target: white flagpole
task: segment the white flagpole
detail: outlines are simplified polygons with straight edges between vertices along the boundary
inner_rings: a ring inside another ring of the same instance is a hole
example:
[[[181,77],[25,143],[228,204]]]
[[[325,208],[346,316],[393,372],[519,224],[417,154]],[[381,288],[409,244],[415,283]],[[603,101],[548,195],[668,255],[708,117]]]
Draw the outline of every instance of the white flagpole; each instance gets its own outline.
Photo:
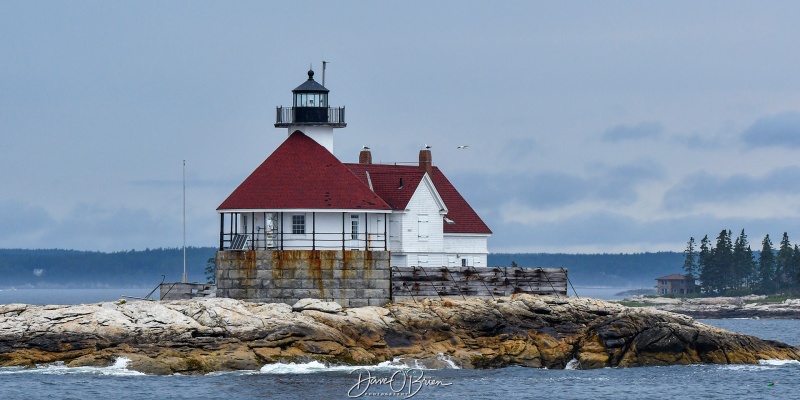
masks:
[[[185,167],[185,160],[183,160],[183,271],[182,282],[185,283],[187,282],[186,264],[186,203],[185,205],[186,197],[186,190]]]

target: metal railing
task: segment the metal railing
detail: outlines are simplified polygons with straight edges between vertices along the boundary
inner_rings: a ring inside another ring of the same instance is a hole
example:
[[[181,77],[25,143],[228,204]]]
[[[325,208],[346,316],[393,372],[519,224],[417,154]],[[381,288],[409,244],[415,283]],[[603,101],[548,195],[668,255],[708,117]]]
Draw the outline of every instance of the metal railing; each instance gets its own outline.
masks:
[[[276,107],[276,126],[286,126],[292,124],[322,124],[338,126],[342,127],[346,126],[345,119],[345,107],[329,107],[326,109],[327,113],[327,119],[325,116],[325,108],[321,107]],[[314,117],[309,118],[310,114]]]
[[[370,233],[366,234],[362,232],[357,234],[337,232],[317,232],[298,235],[287,233],[282,234],[278,232],[271,231],[267,233],[262,232],[247,233],[248,240],[242,249],[232,249],[234,238],[244,234],[226,232],[221,234],[220,240],[221,250],[297,250],[301,249],[322,250],[369,250],[382,251],[387,249],[386,235],[382,233]]]

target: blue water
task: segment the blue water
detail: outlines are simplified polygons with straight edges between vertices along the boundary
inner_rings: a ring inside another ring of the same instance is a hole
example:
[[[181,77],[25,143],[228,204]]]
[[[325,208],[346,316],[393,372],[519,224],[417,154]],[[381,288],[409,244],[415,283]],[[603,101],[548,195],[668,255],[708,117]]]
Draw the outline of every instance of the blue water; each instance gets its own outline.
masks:
[[[261,371],[218,373],[202,376],[149,376],[125,369],[125,360],[119,360],[115,366],[103,368],[69,368],[58,365],[43,366],[34,369],[0,368],[0,399],[167,399],[223,398],[228,399],[343,399],[363,393],[359,398],[407,398],[409,386],[415,392],[414,399],[639,399],[672,397],[714,399],[798,399],[797,390],[800,386],[800,362],[770,362],[759,365],[707,365],[588,370],[550,370],[515,367],[493,370],[470,370],[446,369],[422,371],[424,377],[450,386],[423,386],[408,383],[400,391],[401,379],[395,381],[396,394],[387,384],[374,384],[354,389],[360,375],[366,377],[366,371],[351,367],[327,368],[318,364],[264,366]],[[800,346],[800,320],[776,320],[723,319],[699,321],[726,329]],[[125,289],[93,289],[83,294],[68,288],[39,293],[42,289],[28,289],[35,292],[24,294],[55,304],[51,297],[63,299],[66,304],[118,299],[121,294],[141,296],[147,294]],[[389,365],[371,368],[369,373],[376,379],[388,379],[401,368]],[[6,303],[3,296],[8,294],[0,291],[0,303]],[[24,302],[18,293],[12,302]],[[99,300],[97,296],[111,296]]]
[[[450,386],[432,386],[410,385],[412,391],[418,394],[411,398],[428,399],[588,399],[634,399],[655,398],[667,395],[708,399],[796,399],[800,362],[770,365],[682,366],[587,370],[550,370],[515,367],[493,370],[460,370],[448,369],[423,371],[424,377]],[[50,367],[33,370],[0,369],[0,396],[5,399],[48,398],[72,399],[115,398],[151,400],[155,398],[186,399],[210,398],[241,399],[339,399],[364,393],[363,398],[393,394],[393,389],[387,385],[377,384],[355,388],[360,372],[364,377],[365,371],[339,370],[302,373],[297,371],[284,374],[261,372],[211,374],[204,376],[159,376],[131,375],[123,370],[101,369]],[[409,384],[396,383],[394,389],[402,393],[391,398],[405,398],[409,393]],[[394,372],[387,369],[375,369],[371,373],[374,378],[390,378]]]
[[[0,289],[0,304],[18,303],[39,305],[54,304],[78,304],[93,303],[118,300],[125,296],[144,297],[153,289],[131,288],[89,289],[66,289],[62,288],[52,289],[7,289]],[[587,297],[608,300],[622,300],[625,296],[615,296],[615,294],[628,289],[624,288],[591,287],[576,287],[574,292],[571,287],[568,293],[570,297],[575,297],[575,291],[579,297]],[[151,298],[157,298],[159,294],[157,290]]]
[[[112,289],[4,289],[0,290],[0,304],[18,303],[38,305],[57,304],[81,304],[111,301],[117,301],[125,296],[144,297],[153,290],[152,289],[130,288],[114,288]],[[151,297],[157,299],[159,295],[158,289]]]

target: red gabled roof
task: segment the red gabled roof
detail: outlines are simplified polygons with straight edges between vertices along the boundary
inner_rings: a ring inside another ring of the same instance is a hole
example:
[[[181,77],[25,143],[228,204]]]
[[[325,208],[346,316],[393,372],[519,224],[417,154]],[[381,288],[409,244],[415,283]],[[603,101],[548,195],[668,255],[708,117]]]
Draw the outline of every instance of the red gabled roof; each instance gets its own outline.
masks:
[[[683,280],[685,279],[685,275],[677,274],[670,274],[672,275],[663,276],[655,279],[658,280]]]
[[[366,185],[371,184],[374,191],[379,196],[395,210],[405,210],[410,200],[424,175],[424,171],[416,167],[374,164],[344,164],[348,169]],[[369,180],[367,177],[367,171],[369,174]]]
[[[374,193],[328,150],[301,132],[296,131],[285,141],[252,173],[243,181],[216,210],[269,209],[298,209],[391,210],[390,206]]]
[[[424,171],[417,166],[399,165],[365,164],[346,164],[346,166],[367,185],[366,173],[368,170],[373,189],[383,199],[396,210],[404,210],[413,194],[424,176]],[[430,177],[449,212],[444,216],[454,222],[453,224],[444,222],[443,229],[444,233],[462,233],[489,234],[493,233],[488,227],[438,168],[434,166]],[[400,178],[402,178],[404,187],[400,188]]]
[[[438,167],[434,166],[432,171],[431,178],[446,206],[448,210],[446,217],[455,222],[455,224],[444,223],[444,233],[468,233],[491,234],[492,232],[489,228],[445,176]]]

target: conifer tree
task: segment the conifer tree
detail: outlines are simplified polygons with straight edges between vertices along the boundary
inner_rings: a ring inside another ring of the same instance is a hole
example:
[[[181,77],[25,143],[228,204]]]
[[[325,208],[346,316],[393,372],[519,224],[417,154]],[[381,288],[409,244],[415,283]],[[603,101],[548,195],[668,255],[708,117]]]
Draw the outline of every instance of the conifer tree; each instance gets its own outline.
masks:
[[[795,289],[800,288],[800,246],[797,244],[795,244],[793,253],[794,283]]]
[[[693,237],[690,237],[690,239],[687,243],[687,247],[684,251],[684,259],[685,257],[683,268],[685,272],[688,279],[693,279],[697,277],[697,264],[696,260],[697,256],[697,253],[695,249],[695,241]]]
[[[204,271],[206,276],[207,283],[212,284],[216,284],[216,258],[212,257],[207,259],[207,263]]]
[[[752,293],[758,280],[758,271],[757,264],[755,260],[754,253],[749,245],[747,248],[747,257],[750,261],[749,273],[746,279],[747,279],[746,284],[750,291]]]
[[[763,292],[770,293],[776,289],[774,278],[774,269],[775,262],[772,244],[768,234],[767,234],[762,242],[762,247],[759,258],[759,276],[760,286]]]
[[[706,234],[701,241],[700,250],[698,254],[698,272],[702,291],[706,293],[711,293],[713,289],[712,282],[713,269],[712,262],[712,250],[710,247],[710,242]]]
[[[733,286],[733,247],[731,241],[731,230],[722,230],[717,239],[716,246],[712,253],[712,258],[713,272],[712,279],[717,292],[720,293]]]
[[[754,265],[754,261],[744,229],[743,228],[736,240],[733,249],[733,288],[738,289],[744,287],[749,287],[749,282]]]
[[[775,261],[775,274],[777,283],[779,287],[787,287],[794,281],[793,266],[793,249],[789,241],[787,232],[784,232]]]

